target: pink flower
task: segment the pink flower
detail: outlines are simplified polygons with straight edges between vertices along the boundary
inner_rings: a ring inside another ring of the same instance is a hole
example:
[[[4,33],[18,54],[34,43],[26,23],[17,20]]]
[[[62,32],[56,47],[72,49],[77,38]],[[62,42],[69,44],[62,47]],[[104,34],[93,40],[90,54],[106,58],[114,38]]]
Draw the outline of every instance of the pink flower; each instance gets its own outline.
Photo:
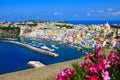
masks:
[[[116,52],[112,51],[111,51],[110,55],[108,57],[111,62],[116,66],[118,65],[119,62],[120,64],[120,59],[117,57]]]
[[[103,55],[100,54],[100,50],[102,50],[102,46],[95,46],[94,59],[95,57],[96,61],[101,60],[103,56]]]
[[[80,64],[81,73],[83,73],[79,76],[83,78],[83,80],[85,79],[90,80],[97,80],[101,79],[105,80],[109,80],[113,77],[118,78],[114,75],[111,74],[114,74],[117,72],[118,74],[120,71],[120,59],[117,55],[116,52],[113,51],[112,50],[107,58],[106,55],[100,54],[100,50],[103,48],[100,46],[95,46],[95,53],[93,54],[87,54],[84,59],[84,63]],[[77,77],[74,75],[78,74],[73,70],[71,68],[67,68],[63,70],[57,74],[56,79],[57,80],[73,80],[75,78],[77,80]],[[110,74],[112,75],[112,77],[110,76],[108,75]],[[109,70],[110,68],[110,72],[108,72]]]
[[[109,72],[107,71],[102,70],[102,73],[101,73],[103,80],[110,80]]]
[[[89,80],[87,79],[92,80],[98,80],[99,77],[95,74],[90,75],[89,76],[87,72],[83,77],[84,79],[82,80],[86,79]]]
[[[94,74],[92,75],[91,75],[89,79],[92,80],[98,80],[99,77],[95,74]]]
[[[84,59],[86,60],[92,57],[94,55],[89,53],[87,54],[86,54]]]
[[[91,72],[97,73],[100,69],[99,68],[97,64],[93,65],[95,66],[90,67]]]
[[[70,68],[67,68],[63,70],[58,73],[56,77],[56,80],[70,80],[70,75],[73,80],[74,76],[74,70]]]
[[[89,79],[90,75],[89,77],[88,73],[85,73],[83,76],[84,79]]]
[[[103,54],[102,56],[99,52],[97,53],[96,54],[95,52],[94,57],[97,61],[102,60]]]
[[[90,67],[90,70],[95,73],[99,72],[100,70],[105,69],[110,67],[110,61],[104,60],[96,64],[93,65],[95,66]]]
[[[110,66],[110,61],[104,60],[103,59],[103,63],[104,69],[111,67]]]
[[[108,57],[111,61],[112,59],[117,57],[116,52],[112,51],[111,51],[109,56]]]
[[[99,69],[100,70],[106,69],[110,67],[110,61],[109,61],[105,59],[105,60],[102,61],[97,64],[97,66]]]
[[[92,65],[92,63],[90,62],[85,62],[81,64],[80,63],[80,68],[82,68],[88,70]]]
[[[95,46],[95,52],[98,53],[101,49],[102,51],[102,46]]]

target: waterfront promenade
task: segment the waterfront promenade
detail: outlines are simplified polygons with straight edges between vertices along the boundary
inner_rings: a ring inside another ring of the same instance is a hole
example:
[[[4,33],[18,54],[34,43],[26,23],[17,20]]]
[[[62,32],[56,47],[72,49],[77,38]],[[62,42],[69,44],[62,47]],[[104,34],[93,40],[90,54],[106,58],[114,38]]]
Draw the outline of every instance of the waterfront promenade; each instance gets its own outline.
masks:
[[[24,47],[31,50],[41,54],[53,57],[55,57],[59,56],[59,55],[53,52],[48,51],[38,48],[31,46],[27,44],[22,43],[14,41],[4,40],[1,41],[3,42],[12,43],[13,44]]]

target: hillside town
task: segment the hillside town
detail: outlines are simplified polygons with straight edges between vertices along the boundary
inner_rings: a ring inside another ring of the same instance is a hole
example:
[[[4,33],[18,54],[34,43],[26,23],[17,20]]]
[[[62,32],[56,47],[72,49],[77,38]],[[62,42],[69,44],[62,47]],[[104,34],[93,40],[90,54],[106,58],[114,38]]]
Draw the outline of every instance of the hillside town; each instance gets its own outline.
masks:
[[[76,25],[68,23],[63,22],[47,21],[26,21],[24,22],[1,22],[0,25],[0,36],[1,36],[5,33],[9,35],[13,33],[13,34],[17,33],[17,31],[19,32],[18,36],[26,38],[35,38],[48,39],[53,41],[57,41],[70,44],[77,45],[77,47],[84,48],[94,48],[95,45],[100,45],[109,47],[113,48],[116,47],[120,47],[119,38],[120,32],[120,28],[116,25],[112,26],[107,23],[103,24],[94,24],[88,25],[78,24]],[[21,30],[13,30],[5,32],[5,30],[3,29],[8,28],[7,27],[12,29],[13,28],[17,28]]]

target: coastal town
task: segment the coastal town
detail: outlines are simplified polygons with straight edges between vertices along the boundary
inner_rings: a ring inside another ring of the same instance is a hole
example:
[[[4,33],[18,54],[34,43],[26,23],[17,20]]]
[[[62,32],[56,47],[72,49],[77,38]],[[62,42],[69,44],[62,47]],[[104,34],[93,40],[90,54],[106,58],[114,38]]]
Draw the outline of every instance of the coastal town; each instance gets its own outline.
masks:
[[[120,80],[120,75],[119,77],[120,71],[120,0],[0,0],[0,58],[0,80]]]
[[[19,31],[19,35],[18,36],[25,38],[38,38],[48,40],[57,41],[62,43],[66,43],[74,45],[75,47],[77,46],[79,48],[91,48],[91,49],[95,47],[95,45],[99,45],[108,47],[109,48],[120,47],[119,38],[120,32],[119,25],[109,25],[108,23],[102,24],[90,24],[92,25],[77,24],[77,25],[69,23],[64,22],[46,21],[27,21],[23,22],[6,22],[0,23],[0,36],[2,36],[2,33],[6,30],[3,30],[2,31],[3,27],[13,28],[17,28],[21,29],[17,31]],[[15,32],[11,30],[10,34]]]
[[[107,22],[103,24],[91,24],[87,25],[83,24],[73,24],[66,22],[48,21],[27,21],[23,22],[1,22],[0,25],[0,41],[7,43],[14,44],[18,46],[20,46],[30,50],[36,52],[45,56],[53,57],[53,60],[55,57],[56,62],[59,59],[59,55],[62,59],[62,52],[67,55],[63,58],[67,58],[70,52],[68,54],[64,53],[62,49],[65,49],[63,48],[60,49],[61,53],[56,53],[56,50],[59,50],[60,45],[69,45],[67,46],[72,47],[75,49],[76,49],[80,50],[79,55],[83,53],[84,55],[91,52],[88,50],[94,50],[95,46],[100,46],[104,47],[109,50],[115,50],[116,48],[120,48],[120,27],[117,23],[117,25],[111,25]],[[41,68],[40,71],[48,66],[49,68],[49,65],[47,65],[40,61],[43,61],[41,60],[37,60],[31,59],[25,64],[32,67],[36,69],[39,68],[37,69]],[[51,43],[53,44],[50,43],[51,47],[46,44],[45,41],[54,42],[58,44],[59,44],[59,46],[55,44]],[[64,62],[59,65],[58,63],[57,65],[62,66]],[[70,61],[71,62],[66,62],[65,64],[72,62]],[[73,55],[75,56],[76,54],[74,53]],[[56,64],[53,64],[54,67],[54,65],[56,66]],[[51,61],[54,61],[51,59],[50,57]],[[19,38],[20,40],[20,41],[18,40]],[[84,52],[81,51],[83,50]],[[57,58],[58,56],[58,59]],[[46,73],[45,74],[46,76]]]

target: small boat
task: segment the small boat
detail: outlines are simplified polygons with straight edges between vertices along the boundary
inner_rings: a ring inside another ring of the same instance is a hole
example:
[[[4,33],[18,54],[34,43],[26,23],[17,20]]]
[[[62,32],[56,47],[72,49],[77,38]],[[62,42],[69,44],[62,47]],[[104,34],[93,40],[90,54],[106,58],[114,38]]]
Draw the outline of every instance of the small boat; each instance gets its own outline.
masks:
[[[51,47],[55,49],[59,49],[59,47],[54,46],[56,45],[51,45]]]
[[[49,51],[55,51],[55,49],[52,49],[48,48]]]
[[[44,45],[42,43],[38,43],[39,46]]]
[[[48,50],[48,47],[46,46],[41,46],[42,49]]]
[[[62,44],[62,42],[58,42],[58,44]]]
[[[54,51],[54,49],[51,49],[44,45],[45,46],[41,46],[41,50],[42,49],[50,51]]]
[[[32,45],[32,43],[27,43],[30,45]]]

